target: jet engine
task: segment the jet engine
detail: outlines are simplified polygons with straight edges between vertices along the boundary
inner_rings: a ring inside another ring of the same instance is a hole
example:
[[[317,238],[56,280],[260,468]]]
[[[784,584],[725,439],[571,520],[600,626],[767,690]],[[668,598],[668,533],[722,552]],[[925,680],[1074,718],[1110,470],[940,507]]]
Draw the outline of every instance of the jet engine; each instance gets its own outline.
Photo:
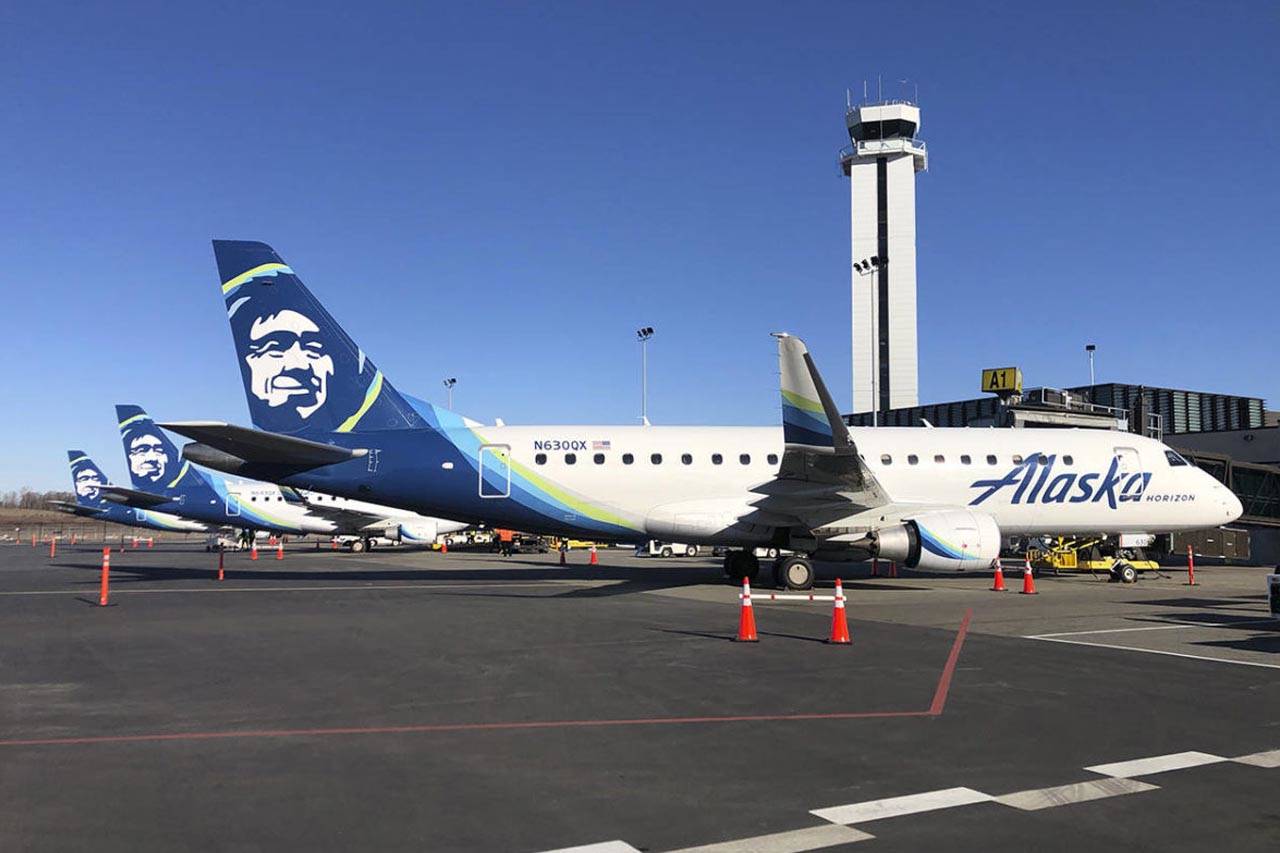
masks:
[[[392,528],[388,528],[388,537],[404,543],[430,544],[436,540],[438,534],[437,525],[433,522],[424,522],[417,521],[408,523],[403,522]]]
[[[902,523],[874,530],[870,534],[872,555],[898,562],[907,567],[931,570],[951,570],[986,569],[998,557],[1001,545],[1001,535],[997,524],[990,515],[957,509],[924,512]]]

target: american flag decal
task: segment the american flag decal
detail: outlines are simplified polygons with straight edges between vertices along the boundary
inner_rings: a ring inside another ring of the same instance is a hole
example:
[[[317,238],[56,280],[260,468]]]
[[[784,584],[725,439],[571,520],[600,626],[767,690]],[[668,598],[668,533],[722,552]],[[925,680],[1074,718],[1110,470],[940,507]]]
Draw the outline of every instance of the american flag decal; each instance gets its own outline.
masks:
[[[611,450],[611,443],[608,439],[603,441],[592,441],[592,449],[596,451],[607,450]]]

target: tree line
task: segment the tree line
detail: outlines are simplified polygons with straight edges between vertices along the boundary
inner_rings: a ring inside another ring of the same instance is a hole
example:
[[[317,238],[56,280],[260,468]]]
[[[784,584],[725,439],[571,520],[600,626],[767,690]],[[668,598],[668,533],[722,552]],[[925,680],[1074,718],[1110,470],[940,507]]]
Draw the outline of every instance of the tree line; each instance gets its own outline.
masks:
[[[37,491],[24,486],[19,490],[9,490],[0,495],[0,508],[13,509],[48,509],[48,502],[53,500],[74,501],[74,494],[68,491]]]

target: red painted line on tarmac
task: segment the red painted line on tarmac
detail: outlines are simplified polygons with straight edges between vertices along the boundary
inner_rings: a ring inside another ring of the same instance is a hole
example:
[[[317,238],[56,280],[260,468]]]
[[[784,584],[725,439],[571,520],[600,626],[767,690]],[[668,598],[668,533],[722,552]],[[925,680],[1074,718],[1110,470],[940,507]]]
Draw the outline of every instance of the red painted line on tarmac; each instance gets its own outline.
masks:
[[[0,739],[0,747],[112,744],[117,743],[184,742],[238,739],[255,739],[359,735],[507,731],[636,726],[708,724],[742,722],[817,721],[927,717],[941,716],[944,708],[952,677],[967,631],[972,612],[968,610],[965,614],[938,682],[931,706],[926,710],[696,716],[646,718],[473,723],[451,723],[385,726],[358,726],[325,728],[188,732],[46,738]]]
[[[947,660],[942,671],[928,714],[932,716],[939,716],[943,713],[955,668],[965,639],[972,614],[972,609],[967,609],[962,620]]]

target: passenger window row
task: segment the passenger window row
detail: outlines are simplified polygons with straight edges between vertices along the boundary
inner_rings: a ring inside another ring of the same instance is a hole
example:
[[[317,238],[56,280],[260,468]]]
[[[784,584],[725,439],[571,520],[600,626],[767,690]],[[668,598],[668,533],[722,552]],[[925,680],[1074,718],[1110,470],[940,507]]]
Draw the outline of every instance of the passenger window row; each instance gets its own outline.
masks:
[[[907,454],[906,459],[907,465],[918,465],[920,461],[919,456],[915,454]],[[892,454],[882,454],[880,458],[881,464],[886,465],[894,464]],[[961,454],[958,461],[962,465],[972,465],[972,457],[968,454]],[[995,454],[985,456],[986,464],[994,466],[999,464],[999,459]],[[1012,464],[1017,465],[1023,464],[1025,458],[1017,453],[1011,456]],[[937,454],[932,457],[935,464],[946,464],[947,458],[942,454]],[[1063,464],[1069,466],[1075,464],[1072,455],[1065,455],[1060,458]],[[1049,460],[1048,455],[1040,454],[1037,460],[1037,464],[1047,464]]]
[[[632,465],[636,461],[633,453],[625,453],[620,456],[623,465]],[[604,465],[607,458],[605,453],[595,453],[592,458],[593,463],[597,465]],[[573,465],[577,463],[577,453],[566,453],[563,458],[564,464]],[[680,462],[684,465],[692,465],[694,461],[694,456],[688,452],[680,455]],[[663,453],[654,453],[649,456],[650,464],[659,465],[663,463]],[[548,455],[544,453],[537,453],[534,458],[535,464],[544,466],[548,461]],[[741,465],[750,465],[752,461],[752,455],[744,453],[738,455],[738,460]],[[724,458],[722,454],[716,453],[710,456],[711,465],[723,465]],[[777,454],[770,453],[765,456],[768,465],[776,465],[780,462]]]

